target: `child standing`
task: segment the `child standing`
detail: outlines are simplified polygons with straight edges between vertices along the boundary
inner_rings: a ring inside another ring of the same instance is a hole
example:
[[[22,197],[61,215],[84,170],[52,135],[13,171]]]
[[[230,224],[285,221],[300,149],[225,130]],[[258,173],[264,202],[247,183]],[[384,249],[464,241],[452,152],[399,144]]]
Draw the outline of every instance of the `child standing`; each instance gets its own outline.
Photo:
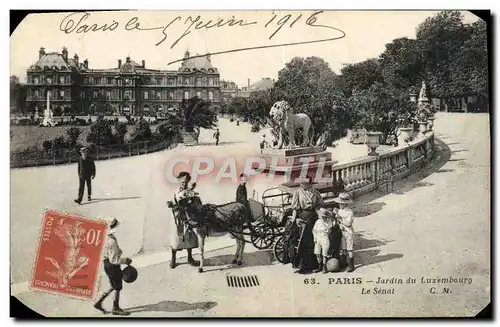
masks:
[[[354,215],[352,209],[348,206],[353,203],[348,193],[340,193],[339,196],[334,199],[335,202],[339,204],[339,208],[337,212],[337,215],[339,226],[342,232],[342,255],[348,257],[348,272],[354,271],[353,243],[354,235],[353,221]]]
[[[262,141],[261,139],[260,146],[261,154],[263,153],[263,149],[267,146],[266,136],[264,133],[262,136]]]
[[[321,208],[317,210],[318,219],[314,225],[313,230],[314,244],[314,254],[316,255],[318,263],[318,268],[314,271],[315,273],[320,272],[322,269],[324,274],[327,272],[326,262],[329,257],[330,242],[329,237],[331,231],[334,225],[331,212],[324,208]]]

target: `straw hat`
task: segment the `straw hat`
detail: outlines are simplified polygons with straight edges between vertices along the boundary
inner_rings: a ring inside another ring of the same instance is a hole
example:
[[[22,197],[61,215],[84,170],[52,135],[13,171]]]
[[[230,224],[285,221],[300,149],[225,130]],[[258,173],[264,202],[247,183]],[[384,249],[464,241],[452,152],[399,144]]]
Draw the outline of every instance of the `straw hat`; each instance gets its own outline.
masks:
[[[342,193],[340,193],[339,196],[333,199],[336,203],[340,203],[347,204],[353,203],[353,202],[349,194],[344,192]]]
[[[108,221],[108,233],[111,234],[115,232],[117,228],[121,225],[121,221],[115,218],[114,218]]]

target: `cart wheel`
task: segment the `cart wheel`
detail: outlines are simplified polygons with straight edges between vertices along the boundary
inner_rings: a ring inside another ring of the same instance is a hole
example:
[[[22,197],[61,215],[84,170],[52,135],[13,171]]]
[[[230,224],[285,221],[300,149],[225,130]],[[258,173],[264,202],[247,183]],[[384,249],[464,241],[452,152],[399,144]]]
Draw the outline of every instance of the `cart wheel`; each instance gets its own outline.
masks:
[[[259,225],[255,225],[252,229],[251,242],[256,248],[260,250],[267,249],[272,246],[272,245],[274,241],[274,234],[275,236],[273,229],[266,228],[264,225],[258,224]]]
[[[274,245],[274,250],[273,248],[274,255],[277,261],[283,264],[285,263],[285,245],[284,236],[280,236],[277,240]]]

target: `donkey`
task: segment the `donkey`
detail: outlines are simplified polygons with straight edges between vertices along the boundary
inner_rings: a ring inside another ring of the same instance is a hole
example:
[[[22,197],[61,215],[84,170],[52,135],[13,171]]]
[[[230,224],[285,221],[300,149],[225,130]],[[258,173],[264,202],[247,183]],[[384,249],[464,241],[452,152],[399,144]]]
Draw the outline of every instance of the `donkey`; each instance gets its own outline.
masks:
[[[207,204],[204,205],[196,192],[191,196],[179,200],[177,205],[169,201],[169,207],[173,208],[177,211],[178,219],[188,228],[192,229],[198,239],[198,243],[200,251],[200,262],[198,272],[202,273],[204,265],[204,252],[205,238],[209,236],[220,236],[230,234],[236,241],[237,246],[235,256],[232,262],[233,264],[242,265],[243,255],[245,244],[243,232],[246,222],[247,209],[245,205],[237,202],[233,202],[221,205]]]

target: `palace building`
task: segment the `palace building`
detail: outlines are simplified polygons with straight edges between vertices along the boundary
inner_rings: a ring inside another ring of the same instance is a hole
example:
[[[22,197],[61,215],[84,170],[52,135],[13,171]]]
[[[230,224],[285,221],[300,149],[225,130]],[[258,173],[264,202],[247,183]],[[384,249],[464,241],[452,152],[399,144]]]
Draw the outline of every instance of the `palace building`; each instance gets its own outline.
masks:
[[[50,99],[50,106],[53,111],[57,109],[65,113],[85,114],[128,115],[155,115],[173,108],[178,108],[182,100],[197,97],[211,102],[213,109],[217,110],[220,102],[221,90],[219,83],[219,72],[211,63],[210,55],[200,57],[190,58],[190,54],[187,50],[179,70],[162,70],[146,68],[145,59],[139,64],[128,57],[123,61],[119,59],[115,68],[101,69],[91,69],[87,59],[80,63],[77,53],[72,58],[68,58],[68,50],[64,47],[61,53],[53,52],[46,52],[42,47],[39,51],[38,61],[27,70],[27,105],[32,112],[37,108],[41,112],[47,105],[47,95]]]

